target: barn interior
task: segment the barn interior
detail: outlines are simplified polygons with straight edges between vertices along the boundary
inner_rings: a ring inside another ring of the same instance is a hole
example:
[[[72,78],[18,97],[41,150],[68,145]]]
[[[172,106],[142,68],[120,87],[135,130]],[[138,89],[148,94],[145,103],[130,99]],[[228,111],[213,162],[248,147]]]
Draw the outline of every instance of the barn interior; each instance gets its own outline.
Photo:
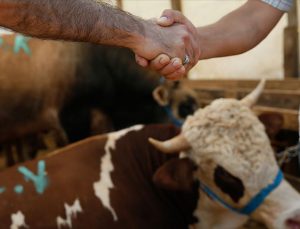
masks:
[[[32,160],[43,160],[59,150],[95,136],[103,135],[139,124],[171,124],[180,130],[186,118],[200,108],[206,107],[213,101],[220,98],[232,98],[240,100],[252,91],[259,83],[261,79],[266,79],[266,84],[260,97],[252,109],[264,127],[274,152],[276,160],[285,177],[298,192],[300,192],[300,40],[299,32],[300,18],[300,2],[295,0],[292,9],[286,13],[266,38],[256,47],[245,53],[233,56],[201,60],[187,74],[184,78],[177,81],[167,80],[157,72],[139,66],[135,61],[134,53],[130,49],[79,42],[55,41],[30,37],[2,29],[0,36],[1,73],[0,80],[0,173],[6,174],[9,169],[17,168]],[[147,19],[160,16],[164,9],[172,9],[180,11],[196,26],[203,26],[214,22],[246,2],[245,0],[200,0],[107,0],[108,3],[140,17]],[[250,219],[242,228],[267,228],[265,225]],[[0,182],[0,199],[6,185]]]

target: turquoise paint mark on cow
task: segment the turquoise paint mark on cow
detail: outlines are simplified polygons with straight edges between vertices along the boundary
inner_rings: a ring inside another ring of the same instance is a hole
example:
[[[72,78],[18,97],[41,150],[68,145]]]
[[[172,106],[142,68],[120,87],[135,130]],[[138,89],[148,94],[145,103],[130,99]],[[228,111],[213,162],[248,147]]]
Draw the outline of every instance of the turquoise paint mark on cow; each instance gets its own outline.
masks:
[[[18,34],[17,36],[16,34],[14,45],[14,53],[19,53],[21,49],[22,50],[28,55],[32,54],[31,53],[31,51],[28,44],[28,40],[31,39],[22,35]]]
[[[6,187],[0,187],[0,194],[4,193],[6,189],[4,188]]]
[[[37,175],[36,175],[30,171],[30,170],[23,166],[19,167],[18,170],[18,171],[24,175],[26,181],[31,181],[34,183],[37,193],[42,194],[43,194],[48,184],[48,178],[45,171],[46,165],[44,160],[42,160],[38,162],[38,168]]]
[[[24,187],[21,185],[16,185],[14,189],[15,193],[20,194],[22,194],[24,190]]]
[[[4,41],[2,37],[0,37],[0,45],[1,47],[4,43]]]

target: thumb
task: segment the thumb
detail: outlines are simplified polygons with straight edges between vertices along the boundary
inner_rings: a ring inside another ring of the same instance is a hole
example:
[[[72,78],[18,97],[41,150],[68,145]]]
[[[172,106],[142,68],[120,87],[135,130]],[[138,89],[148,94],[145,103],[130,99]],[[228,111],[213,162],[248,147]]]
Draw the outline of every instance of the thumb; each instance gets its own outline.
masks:
[[[161,26],[168,27],[166,26],[171,26],[174,22],[173,18],[172,18],[165,16],[161,16],[161,17],[157,19],[157,24]]]
[[[158,24],[162,26],[169,26],[175,23],[186,24],[187,21],[186,18],[181,12],[174,10],[167,9],[166,11],[165,9],[161,16],[158,20]]]
[[[143,67],[147,67],[149,63],[148,60],[136,54],[135,55],[135,59],[137,64]]]

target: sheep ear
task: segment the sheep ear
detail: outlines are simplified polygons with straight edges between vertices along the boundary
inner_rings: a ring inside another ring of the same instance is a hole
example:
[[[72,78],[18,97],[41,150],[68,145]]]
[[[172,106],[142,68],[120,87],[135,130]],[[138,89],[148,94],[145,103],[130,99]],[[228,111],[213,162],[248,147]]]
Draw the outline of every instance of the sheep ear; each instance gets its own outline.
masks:
[[[155,184],[163,188],[175,191],[188,191],[192,190],[193,184],[195,180],[193,176],[194,171],[196,170],[196,166],[190,159],[186,158],[181,159],[175,158],[176,159],[172,159],[164,164],[158,169],[153,177],[153,180]]]
[[[153,94],[152,92],[153,97],[157,103],[161,106],[165,106],[168,105],[168,96],[169,98],[168,92],[165,87],[161,86],[158,86],[158,87],[154,89]]]

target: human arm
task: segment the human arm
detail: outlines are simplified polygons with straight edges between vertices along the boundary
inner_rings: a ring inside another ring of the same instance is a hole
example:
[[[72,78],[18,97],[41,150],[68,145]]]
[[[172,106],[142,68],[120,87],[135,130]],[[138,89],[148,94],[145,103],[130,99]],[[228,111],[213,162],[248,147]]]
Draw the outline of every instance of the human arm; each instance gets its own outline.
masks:
[[[42,38],[78,41],[86,41],[99,44],[113,45],[126,47],[131,49],[136,53],[149,60],[154,58],[161,53],[166,53],[172,57],[184,55],[185,44],[184,39],[189,36],[185,30],[185,26],[177,24],[174,28],[163,29],[155,23],[144,20],[121,10],[95,0],[0,0],[0,26],[1,26],[32,36]]]
[[[214,24],[198,28],[199,40],[201,44],[201,55],[200,59],[207,59],[215,57],[229,56],[243,53],[251,49],[261,42],[269,33],[274,27],[282,16],[284,12],[277,9],[259,0],[248,0],[243,6],[230,13]]]
[[[239,54],[247,51],[259,44],[268,34],[277,23],[283,14],[284,12],[273,7],[259,0],[249,0],[239,8],[228,14],[215,23],[207,26],[197,28],[198,39],[200,50],[200,59],[207,59],[215,57],[229,56]],[[175,23],[187,23],[188,19],[181,14],[180,12],[171,10],[166,10],[162,15],[161,19],[158,21],[161,26],[169,26]],[[168,62],[163,66],[154,59],[150,64],[152,68],[161,72],[167,68],[170,74],[177,71]]]

